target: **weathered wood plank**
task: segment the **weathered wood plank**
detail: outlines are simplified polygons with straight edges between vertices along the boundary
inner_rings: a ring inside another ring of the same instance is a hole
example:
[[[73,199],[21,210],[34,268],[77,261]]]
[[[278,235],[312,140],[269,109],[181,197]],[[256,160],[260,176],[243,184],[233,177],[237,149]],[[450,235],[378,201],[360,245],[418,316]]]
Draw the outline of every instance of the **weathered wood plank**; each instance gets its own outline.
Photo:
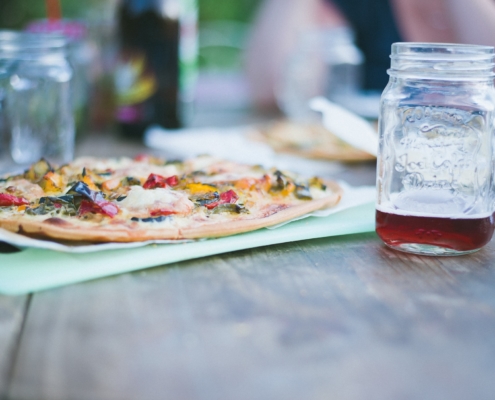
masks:
[[[14,362],[21,329],[28,300],[28,296],[24,296],[10,297],[0,296],[0,399],[6,395],[9,381]]]
[[[238,252],[120,276],[37,294],[33,298],[14,370],[10,396],[24,399],[170,399],[219,400],[364,399],[492,399],[495,392],[495,269],[492,264],[495,248],[494,242],[477,254],[455,258],[426,258],[391,251],[382,246],[373,233],[355,236],[307,241]]]

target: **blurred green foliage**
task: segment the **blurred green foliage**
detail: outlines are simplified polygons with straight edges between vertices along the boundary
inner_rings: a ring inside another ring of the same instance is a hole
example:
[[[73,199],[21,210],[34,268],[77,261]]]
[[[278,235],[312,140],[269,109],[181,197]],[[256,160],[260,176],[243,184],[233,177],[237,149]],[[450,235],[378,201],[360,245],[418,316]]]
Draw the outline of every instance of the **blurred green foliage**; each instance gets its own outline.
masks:
[[[233,20],[243,22],[249,22],[251,19],[260,1],[261,0],[198,0],[199,6],[199,21]],[[5,29],[21,29],[31,20],[46,17],[45,1],[41,0],[0,0],[0,28]],[[63,16],[69,18],[84,18],[89,14],[91,9],[95,9],[108,8],[104,5],[116,6],[119,0],[61,0],[61,5]]]
[[[0,0],[0,29],[23,29],[30,21],[46,17],[46,9],[44,0]],[[102,0],[61,0],[62,13],[64,17],[71,18],[85,18],[88,14],[88,10],[102,7],[108,1]],[[110,0],[111,4],[116,1]]]
[[[249,22],[251,19],[260,1],[261,0],[199,0],[199,17],[200,21],[232,20],[244,22]]]
[[[201,68],[212,69],[237,69],[241,67],[244,43],[250,23],[261,0],[197,0],[199,7],[199,29],[200,35],[199,64]],[[46,17],[45,0],[0,0],[0,29],[23,29],[30,21]],[[89,19],[95,21],[112,23],[114,11],[120,0],[60,0],[63,18],[72,18]]]
[[[231,70],[240,69],[242,65],[242,58],[245,42],[249,29],[249,25],[258,7],[262,0],[199,0],[199,26],[200,30],[199,41],[199,65],[201,69],[216,70]]]

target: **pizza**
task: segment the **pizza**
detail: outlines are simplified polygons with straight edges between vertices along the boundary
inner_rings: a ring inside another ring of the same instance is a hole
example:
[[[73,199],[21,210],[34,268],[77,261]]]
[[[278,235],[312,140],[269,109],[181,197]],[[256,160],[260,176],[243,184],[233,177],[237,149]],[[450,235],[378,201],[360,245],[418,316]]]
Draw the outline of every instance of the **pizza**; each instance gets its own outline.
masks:
[[[212,238],[250,231],[284,222],[319,209],[335,206],[341,198],[342,190],[335,182],[323,180],[317,177],[302,178],[289,172],[226,161],[209,156],[200,156],[186,161],[166,160],[146,155],[134,158],[99,159],[88,157],[77,159],[68,164],[57,167],[43,159],[33,165],[22,174],[7,176],[0,180],[0,227],[15,232],[34,237],[68,241],[101,242],[132,242],[137,241]]]
[[[280,120],[261,128],[248,136],[253,140],[266,143],[276,151],[310,158],[348,162],[355,162],[377,160],[374,156],[361,150],[356,149],[333,134],[320,124],[309,124],[297,123],[284,120]]]

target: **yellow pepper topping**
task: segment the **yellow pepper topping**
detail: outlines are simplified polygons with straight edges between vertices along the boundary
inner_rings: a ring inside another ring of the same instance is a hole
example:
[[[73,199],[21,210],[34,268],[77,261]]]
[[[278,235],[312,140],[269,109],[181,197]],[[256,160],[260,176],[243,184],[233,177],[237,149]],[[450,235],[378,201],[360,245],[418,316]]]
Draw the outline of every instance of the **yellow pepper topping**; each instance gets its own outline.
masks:
[[[238,189],[245,190],[247,190],[251,188],[256,184],[256,180],[253,178],[243,178],[235,182],[234,186]]]
[[[87,184],[90,189],[93,190],[97,191],[99,190],[97,186],[95,184],[92,178],[87,173],[82,179],[83,182]]]
[[[63,181],[61,176],[57,173],[50,171],[45,174],[39,183],[39,184],[43,190],[47,193],[56,193],[60,192],[62,187],[63,187]]]
[[[108,192],[114,190],[121,185],[121,178],[112,178],[114,179],[105,180],[107,181],[103,182],[101,186],[103,190]]]
[[[187,189],[193,194],[208,192],[215,191],[218,189],[215,187],[207,184],[195,183],[190,183],[186,185],[186,189]]]
[[[287,196],[294,191],[296,187],[294,183],[290,181],[289,181],[284,189],[280,192],[282,196]]]

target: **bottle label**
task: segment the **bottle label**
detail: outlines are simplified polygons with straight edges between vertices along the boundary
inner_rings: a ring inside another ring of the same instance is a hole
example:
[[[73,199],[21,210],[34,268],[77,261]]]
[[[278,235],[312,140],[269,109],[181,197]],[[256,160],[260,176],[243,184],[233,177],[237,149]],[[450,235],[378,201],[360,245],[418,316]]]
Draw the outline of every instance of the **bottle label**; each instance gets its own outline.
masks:
[[[145,111],[143,103],[155,93],[158,87],[156,77],[152,70],[148,67],[146,57],[142,52],[136,51],[127,51],[122,54],[115,70],[115,86],[117,98],[117,120],[125,122],[137,122],[143,120]]]
[[[166,0],[158,2],[147,0],[146,13],[143,8],[127,7],[127,2],[124,2],[120,19],[123,52],[115,72],[115,87],[117,95],[117,120],[130,125],[137,123],[141,125],[158,124],[168,128],[178,128],[188,119],[194,97],[194,92],[197,75],[197,63],[198,49],[197,26],[198,11],[197,0]]]

